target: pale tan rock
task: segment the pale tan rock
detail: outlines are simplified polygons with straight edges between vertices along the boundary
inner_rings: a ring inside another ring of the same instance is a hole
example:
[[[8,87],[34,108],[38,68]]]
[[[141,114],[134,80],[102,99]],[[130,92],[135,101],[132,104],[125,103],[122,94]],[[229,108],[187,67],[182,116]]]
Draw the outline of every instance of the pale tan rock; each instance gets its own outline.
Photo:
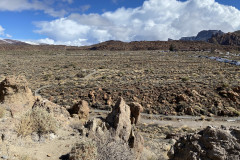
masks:
[[[24,76],[7,76],[0,84],[0,102],[2,105],[3,106],[7,106],[9,107],[5,109],[11,110],[10,111],[13,117],[20,115],[21,115],[27,112],[33,106],[35,99],[31,90],[28,86],[28,84]]]
[[[119,98],[117,102],[113,108],[111,113],[107,116],[106,120],[115,130],[115,136],[120,138],[124,140],[126,142],[128,141],[131,131],[130,111],[130,108],[123,99],[124,98]]]
[[[89,110],[88,102],[84,100],[82,100],[74,105],[73,106],[69,111],[71,115],[74,114],[78,114],[78,115],[80,119],[85,119],[86,121],[89,117],[89,113],[90,109]]]

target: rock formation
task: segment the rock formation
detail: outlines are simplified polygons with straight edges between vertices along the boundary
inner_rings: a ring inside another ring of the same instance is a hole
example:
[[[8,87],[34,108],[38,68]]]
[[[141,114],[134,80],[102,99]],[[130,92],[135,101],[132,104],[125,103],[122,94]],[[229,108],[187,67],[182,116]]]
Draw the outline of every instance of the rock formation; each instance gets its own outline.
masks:
[[[7,76],[0,84],[0,100],[1,106],[10,111],[12,116],[16,116],[16,115],[25,113],[28,110],[33,106],[35,99],[35,98],[32,93],[32,92],[28,86],[26,79],[24,77],[20,76],[14,77],[16,76]]]
[[[208,127],[196,134],[191,135],[187,135],[180,138],[171,149],[168,154],[171,160],[194,160],[201,159],[205,160],[209,159],[214,160],[238,160],[240,156],[240,129],[232,129],[234,128],[227,129],[224,127],[220,128],[216,128],[209,126]]]
[[[86,121],[89,117],[89,113],[90,109],[89,110],[88,102],[83,100],[79,101],[81,102],[76,103],[73,107],[69,109],[69,112],[71,115],[76,114],[78,115],[80,119],[85,119]]]
[[[218,35],[222,35],[225,33],[220,30],[202,30],[204,31],[200,31],[197,35],[198,36],[185,37],[183,37],[179,40],[188,41],[208,41],[208,39],[210,39],[213,35],[218,34]]]
[[[119,99],[113,108],[111,113],[107,116],[106,120],[110,125],[111,126],[115,129],[115,136],[120,138],[127,142],[129,138],[131,131],[130,111],[130,107],[127,105],[123,99],[124,98],[119,98]]]
[[[113,108],[111,113],[107,116],[106,120],[99,118],[94,118],[93,120],[89,120],[81,131],[82,131],[82,135],[86,135],[90,138],[95,140],[100,146],[98,150],[102,155],[109,154],[104,157],[105,159],[108,155],[107,159],[113,159],[117,157],[125,159],[140,159],[144,144],[144,139],[139,133],[134,131],[134,126],[131,125],[131,119],[130,121],[131,112],[130,108],[123,99],[124,98],[119,98],[117,102]],[[136,103],[134,103],[139,110],[143,109]],[[113,152],[111,153],[105,153],[107,152]],[[138,113],[138,118],[140,116]],[[106,144],[104,146],[101,144]]]
[[[217,34],[211,37],[208,41],[208,42],[216,44],[225,45],[236,46],[240,46],[240,34],[237,32],[232,32],[234,33],[218,34]]]
[[[131,118],[130,116],[131,122],[131,124],[137,124],[140,118],[140,113],[143,112],[143,106],[142,108],[141,104],[134,102],[133,102],[129,104],[131,112]]]

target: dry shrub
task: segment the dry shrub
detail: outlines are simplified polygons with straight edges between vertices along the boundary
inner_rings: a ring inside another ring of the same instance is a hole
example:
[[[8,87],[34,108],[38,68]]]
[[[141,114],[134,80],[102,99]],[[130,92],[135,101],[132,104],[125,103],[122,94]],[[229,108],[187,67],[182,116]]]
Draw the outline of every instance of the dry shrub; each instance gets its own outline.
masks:
[[[129,147],[128,143],[124,142],[124,141],[113,136],[111,133],[106,132],[102,135],[97,135],[92,139],[96,142],[97,146],[97,154],[98,152],[97,159],[100,160],[114,160],[118,159],[127,160],[132,160],[136,159],[134,154]]]
[[[21,122],[20,123],[17,127],[17,130],[18,136],[26,136],[34,132],[37,132],[38,134],[55,133],[57,129],[57,123],[53,116],[44,109],[42,108],[37,107],[28,112],[21,118]]]
[[[97,149],[96,145],[92,140],[88,139],[81,139],[83,140],[79,143],[76,143],[72,149],[70,153],[70,158],[68,159],[73,160],[94,160],[96,158],[97,154]]]

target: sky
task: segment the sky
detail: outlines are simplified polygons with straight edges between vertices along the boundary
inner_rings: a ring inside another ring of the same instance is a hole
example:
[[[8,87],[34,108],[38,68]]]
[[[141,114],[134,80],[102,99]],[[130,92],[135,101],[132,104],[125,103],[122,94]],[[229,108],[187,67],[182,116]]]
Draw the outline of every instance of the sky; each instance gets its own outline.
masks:
[[[85,45],[89,45],[102,42],[109,40],[118,40],[127,42],[133,41],[150,40],[148,41],[159,40],[178,39],[187,36],[193,36],[202,30],[221,30],[224,32],[232,32],[240,29],[240,0],[0,0],[0,39],[14,39],[34,43],[60,44],[80,46]]]

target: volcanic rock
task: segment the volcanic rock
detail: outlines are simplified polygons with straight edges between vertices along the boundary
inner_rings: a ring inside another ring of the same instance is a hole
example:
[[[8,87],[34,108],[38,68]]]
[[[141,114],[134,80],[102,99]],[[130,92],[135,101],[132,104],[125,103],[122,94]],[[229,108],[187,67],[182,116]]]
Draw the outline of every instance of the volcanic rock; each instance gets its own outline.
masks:
[[[178,140],[168,153],[169,156],[171,160],[190,160],[201,159],[208,160],[206,159],[217,160],[235,160],[239,159],[240,155],[240,130],[231,128],[229,129],[216,128],[209,126],[208,127],[196,134],[183,136]]]

